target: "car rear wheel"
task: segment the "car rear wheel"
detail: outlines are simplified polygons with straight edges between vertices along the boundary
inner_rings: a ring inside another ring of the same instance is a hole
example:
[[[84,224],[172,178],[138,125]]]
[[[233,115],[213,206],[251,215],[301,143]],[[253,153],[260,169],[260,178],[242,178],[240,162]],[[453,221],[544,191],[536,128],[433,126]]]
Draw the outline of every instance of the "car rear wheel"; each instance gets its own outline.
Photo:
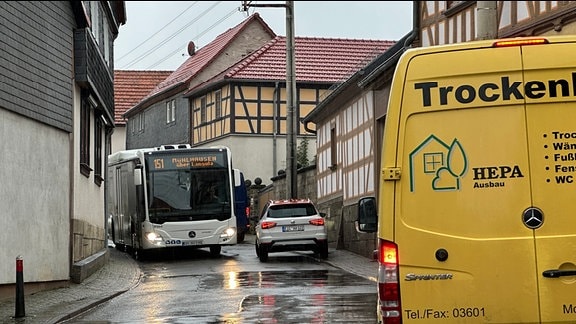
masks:
[[[267,262],[268,260],[268,250],[266,246],[260,245],[257,252],[259,259],[262,262]]]
[[[319,255],[321,259],[327,259],[328,257],[328,246],[327,242],[321,242],[319,245]]]
[[[260,255],[260,250],[258,242],[256,242],[255,245],[255,251],[258,258]]]

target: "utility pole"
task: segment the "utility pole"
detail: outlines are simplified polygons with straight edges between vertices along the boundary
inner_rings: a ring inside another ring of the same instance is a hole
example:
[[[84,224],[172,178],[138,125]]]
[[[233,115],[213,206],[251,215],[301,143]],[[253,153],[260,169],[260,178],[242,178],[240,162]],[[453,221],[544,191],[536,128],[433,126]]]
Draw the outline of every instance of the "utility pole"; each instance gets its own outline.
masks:
[[[295,47],[294,24],[294,1],[286,1],[286,5],[278,4],[252,4],[252,1],[242,1],[242,7],[245,12],[250,7],[286,7],[286,102],[286,190],[286,199],[298,198],[297,187],[297,170],[296,147],[296,140],[298,121],[298,116],[295,116],[295,111],[294,107],[296,90],[295,63]]]
[[[295,72],[295,60],[294,19],[293,15],[294,11],[294,1],[286,1],[286,69],[287,123],[287,144],[286,157],[287,165],[286,169],[287,195],[288,199],[298,197],[297,190],[297,172],[296,149],[296,139],[298,120],[297,116],[295,116],[294,99],[296,91]]]
[[[497,1],[477,1],[476,14],[477,21],[476,30],[476,40],[483,40],[494,39],[498,38],[497,7]]]

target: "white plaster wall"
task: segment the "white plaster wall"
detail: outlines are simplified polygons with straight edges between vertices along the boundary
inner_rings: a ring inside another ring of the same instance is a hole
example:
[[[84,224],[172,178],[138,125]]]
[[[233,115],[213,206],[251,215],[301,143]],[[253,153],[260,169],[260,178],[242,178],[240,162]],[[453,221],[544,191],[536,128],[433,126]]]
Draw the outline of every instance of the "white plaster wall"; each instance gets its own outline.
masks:
[[[120,126],[116,126],[113,133],[111,137],[111,153],[114,153],[120,151],[125,150],[126,144],[126,127],[127,126],[124,125]]]
[[[75,150],[73,166],[73,183],[74,187],[73,196],[73,218],[82,221],[95,227],[103,230],[105,225],[104,200],[105,183],[103,181],[100,186],[96,185],[94,178],[94,171],[91,172],[89,178],[80,173],[79,147],[80,149],[80,115],[79,111],[80,103],[80,89],[76,89],[75,94],[75,113],[73,117],[74,121],[74,135],[73,146]],[[95,115],[91,111],[90,140],[90,165],[93,169],[95,164],[94,154],[93,150],[94,146]],[[102,164],[102,177],[104,177],[106,171],[105,164],[105,156],[102,161],[97,161]],[[87,237],[95,233],[85,233]],[[84,246],[92,242],[82,242]],[[104,240],[104,234],[100,239]],[[84,255],[85,258],[91,255]]]
[[[272,183],[271,178],[277,176],[277,170],[285,170],[286,166],[286,140],[285,136],[281,136],[276,139],[276,145],[271,137],[259,136],[229,136],[206,145],[206,146],[221,145],[227,146],[231,149],[233,158],[233,166],[241,170],[244,174],[245,179],[249,179],[253,184],[255,178],[260,177],[263,185],[268,185]],[[309,159],[312,164],[316,148],[316,143],[314,138],[309,138],[308,143]],[[276,169],[274,169],[274,158],[276,158]],[[274,157],[274,149],[277,153]]]
[[[70,231],[69,208],[70,186],[70,153],[69,134],[13,113],[0,109],[0,228],[2,232],[0,236],[0,284],[16,283],[16,256],[23,257],[23,278],[25,282],[60,280],[69,280],[69,235]]]

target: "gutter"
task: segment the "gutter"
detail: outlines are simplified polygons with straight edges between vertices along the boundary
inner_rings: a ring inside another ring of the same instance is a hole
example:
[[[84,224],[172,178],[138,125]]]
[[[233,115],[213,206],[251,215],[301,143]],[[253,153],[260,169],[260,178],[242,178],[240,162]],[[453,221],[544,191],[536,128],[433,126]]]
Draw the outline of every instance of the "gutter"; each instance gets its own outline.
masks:
[[[312,122],[312,118],[318,115],[337,95],[341,93],[356,80],[361,80],[356,84],[360,88],[364,88],[384,71],[394,66],[397,62],[399,58],[411,45],[418,33],[418,30],[414,29],[406,35],[390,48],[363,68],[358,71],[347,80],[339,86],[332,92],[305,117],[302,122],[306,131],[313,134],[318,133],[307,125]],[[380,65],[373,67],[376,62],[385,59]],[[363,76],[368,71],[368,73],[364,78]]]
[[[403,44],[402,47],[392,54],[387,60],[377,67],[371,72],[362,80],[358,84],[359,87],[362,88],[366,87],[370,82],[374,81],[380,74],[396,65],[400,57],[406,50],[410,48],[412,43],[416,37],[417,31],[413,30],[397,43]]]
[[[185,81],[180,81],[153,95],[142,100],[134,106],[126,111],[122,116],[124,119],[128,119],[129,116],[135,115],[139,112],[157,103],[163,99],[163,98],[172,96],[183,91],[179,89],[182,85],[186,85]]]

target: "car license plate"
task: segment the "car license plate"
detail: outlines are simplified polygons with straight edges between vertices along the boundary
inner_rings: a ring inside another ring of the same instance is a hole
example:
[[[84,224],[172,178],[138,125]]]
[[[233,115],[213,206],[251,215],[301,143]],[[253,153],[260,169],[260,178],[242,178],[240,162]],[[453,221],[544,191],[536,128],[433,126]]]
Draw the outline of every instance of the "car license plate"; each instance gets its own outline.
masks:
[[[185,246],[191,246],[204,245],[203,240],[194,240],[192,241],[183,241],[182,245]]]
[[[286,225],[282,227],[282,231],[285,232],[303,231],[304,231],[304,225]]]

